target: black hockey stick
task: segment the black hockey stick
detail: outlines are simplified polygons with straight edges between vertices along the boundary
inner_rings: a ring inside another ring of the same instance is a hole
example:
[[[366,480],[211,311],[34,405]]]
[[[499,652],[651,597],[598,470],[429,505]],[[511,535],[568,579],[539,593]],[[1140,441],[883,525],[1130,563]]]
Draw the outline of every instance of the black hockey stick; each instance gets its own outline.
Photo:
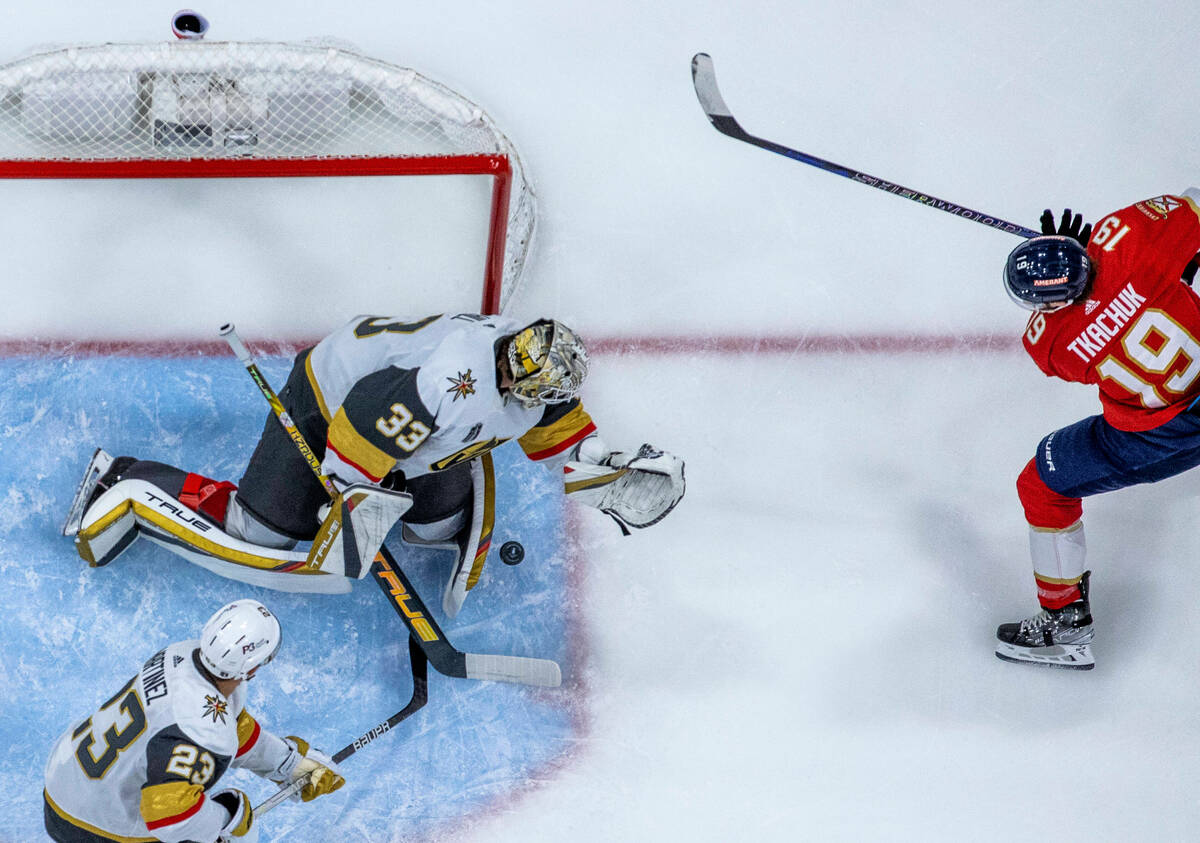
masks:
[[[458,678],[484,679],[557,688],[561,683],[561,669],[555,661],[529,657],[466,653],[452,646],[387,548],[383,545],[376,557],[371,573],[429,662],[442,674]],[[305,438],[292,421],[277,395],[258,368],[253,356],[237,334],[231,322],[221,327],[220,333],[249,372],[279,420],[331,497],[336,497],[337,493]]]
[[[412,697],[405,707],[384,721],[376,725],[332,756],[333,763],[338,764],[415,713],[426,704],[428,696],[427,691],[427,661],[424,653],[412,636],[408,640],[413,686]],[[298,779],[278,791],[253,809],[256,819],[300,791],[309,780]]]
[[[439,673],[453,677],[501,681],[557,688],[561,683],[561,669],[555,661],[537,658],[469,653],[458,650],[449,641],[386,546],[382,546],[371,568],[371,575],[394,609],[419,643],[430,662]]]
[[[1040,232],[929,195],[749,134],[732,115],[718,88],[712,58],[702,51],[692,58],[692,73],[695,92],[708,119],[718,131],[730,137],[881,190],[978,223],[1026,238],[1040,236]]]

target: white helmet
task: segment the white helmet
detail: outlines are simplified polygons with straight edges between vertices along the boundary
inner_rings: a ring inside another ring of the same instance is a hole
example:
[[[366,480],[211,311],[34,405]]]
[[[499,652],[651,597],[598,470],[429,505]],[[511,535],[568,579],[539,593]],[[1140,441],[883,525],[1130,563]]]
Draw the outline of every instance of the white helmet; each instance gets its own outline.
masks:
[[[207,670],[220,679],[247,679],[255,669],[272,661],[281,643],[281,630],[278,620],[265,606],[253,599],[242,599],[224,606],[207,621],[202,630],[199,650],[201,661]]]

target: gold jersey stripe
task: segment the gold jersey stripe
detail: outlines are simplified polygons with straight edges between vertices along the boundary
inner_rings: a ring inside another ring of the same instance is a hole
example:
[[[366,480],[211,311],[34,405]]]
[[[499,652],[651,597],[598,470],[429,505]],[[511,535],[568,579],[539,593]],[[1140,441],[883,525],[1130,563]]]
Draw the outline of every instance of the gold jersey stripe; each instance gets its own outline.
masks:
[[[141,792],[140,812],[150,829],[183,821],[196,811],[204,797],[204,792],[202,786],[181,780],[143,786]]]
[[[81,555],[86,551],[85,560],[91,561],[90,541],[102,533],[110,525],[131,509],[138,516],[192,547],[218,559],[247,567],[263,570],[285,570],[289,573],[305,575],[324,575],[322,571],[311,569],[301,563],[258,555],[236,550],[212,541],[200,534],[170,520],[156,511],[138,502],[126,499],[92,525],[78,534],[77,541]]]
[[[328,436],[328,443],[342,459],[357,468],[374,481],[380,480],[395,467],[397,460],[368,441],[354,428],[347,415],[344,408],[339,408],[329,427]]]
[[[64,810],[47,793],[44,789],[43,794],[46,803],[51,809],[56,814],[64,821],[82,830],[102,838],[120,843],[159,843],[159,837],[133,837],[117,835],[99,828],[74,817]]]
[[[257,740],[261,728],[253,716],[244,709],[239,714],[237,720],[237,732],[238,746],[237,755],[240,756],[250,749]]]
[[[333,417],[329,411],[312,366],[312,359],[313,355],[311,351],[305,360],[305,366],[307,378],[315,396],[319,409],[327,424],[331,422]]]
[[[549,456],[556,452],[558,447],[594,425],[590,416],[580,404],[551,424],[544,427],[534,427],[518,440],[524,452],[532,458],[536,458],[541,455]]]

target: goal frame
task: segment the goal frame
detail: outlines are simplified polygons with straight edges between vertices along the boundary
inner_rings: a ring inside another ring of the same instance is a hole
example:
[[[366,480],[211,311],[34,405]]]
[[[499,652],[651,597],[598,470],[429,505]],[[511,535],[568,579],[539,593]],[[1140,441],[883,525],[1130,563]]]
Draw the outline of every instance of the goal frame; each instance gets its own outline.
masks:
[[[480,305],[482,314],[499,314],[501,308],[509,202],[511,197],[513,171],[507,155],[500,154],[386,157],[262,158],[91,159],[81,160],[55,159],[0,160],[0,179],[129,179],[351,177],[466,175],[489,176],[493,179],[482,295]]]

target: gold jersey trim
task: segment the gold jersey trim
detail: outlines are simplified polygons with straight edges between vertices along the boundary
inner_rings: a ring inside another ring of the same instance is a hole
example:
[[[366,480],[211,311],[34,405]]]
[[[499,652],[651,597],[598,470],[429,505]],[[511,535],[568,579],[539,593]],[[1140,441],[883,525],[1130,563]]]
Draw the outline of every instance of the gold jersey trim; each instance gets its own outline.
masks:
[[[199,785],[183,780],[144,786],[141,792],[140,812],[148,826],[161,826],[183,821],[194,811],[204,796],[203,788]]]
[[[525,453],[533,459],[552,455],[565,443],[571,441],[582,432],[594,426],[593,420],[580,404],[573,408],[563,416],[545,427],[535,427],[519,438],[518,442]]]
[[[328,445],[345,461],[349,463],[376,482],[384,477],[395,467],[397,460],[372,444],[358,432],[350,421],[344,408],[339,408],[329,427],[328,436]]]
[[[238,744],[237,755],[240,756],[250,749],[256,741],[261,728],[253,716],[244,709],[237,716],[237,738]]]
[[[312,366],[313,353],[311,351],[305,359],[305,368],[307,377],[317,402],[318,407],[327,424],[332,421],[333,416],[329,411]]]

